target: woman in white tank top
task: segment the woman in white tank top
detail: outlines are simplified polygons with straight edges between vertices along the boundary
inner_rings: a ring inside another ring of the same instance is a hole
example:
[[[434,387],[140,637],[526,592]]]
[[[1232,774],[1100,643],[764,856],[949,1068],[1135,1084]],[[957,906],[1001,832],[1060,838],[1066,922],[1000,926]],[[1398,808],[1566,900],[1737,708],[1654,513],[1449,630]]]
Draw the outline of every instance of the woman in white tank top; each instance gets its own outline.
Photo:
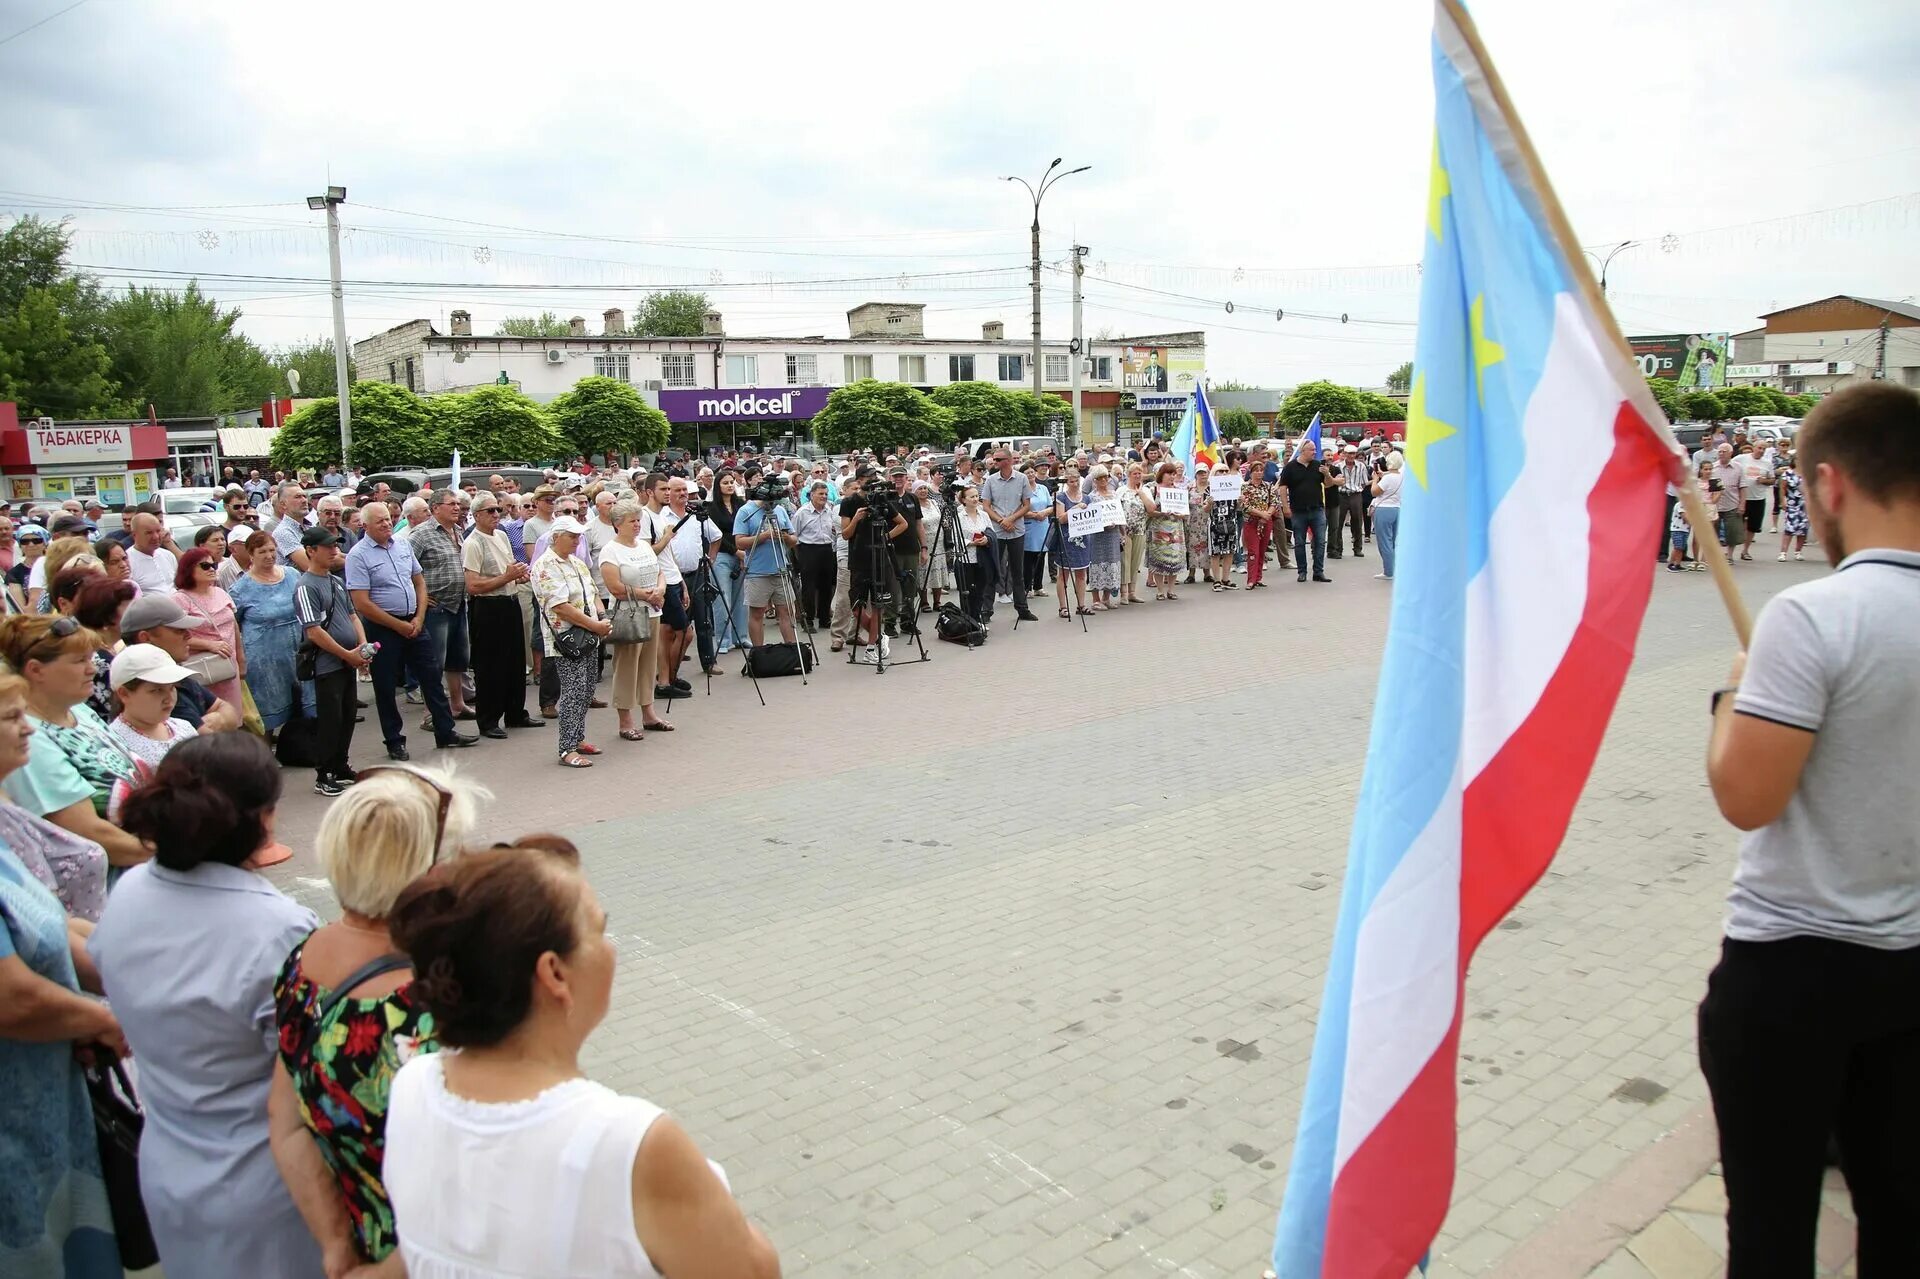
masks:
[[[570,844],[551,836],[529,838],[517,846],[469,853],[435,868],[401,895],[390,920],[392,937],[414,962],[416,996],[432,1011],[444,1051],[409,1060],[392,1082],[383,1173],[409,1279],[492,1279],[536,1275],[560,1279],[671,1275],[675,1279],[773,1279],[780,1271],[775,1251],[734,1202],[722,1172],[659,1107],[585,1079],[578,1064],[579,1049],[607,1012],[615,959],[603,912]]]

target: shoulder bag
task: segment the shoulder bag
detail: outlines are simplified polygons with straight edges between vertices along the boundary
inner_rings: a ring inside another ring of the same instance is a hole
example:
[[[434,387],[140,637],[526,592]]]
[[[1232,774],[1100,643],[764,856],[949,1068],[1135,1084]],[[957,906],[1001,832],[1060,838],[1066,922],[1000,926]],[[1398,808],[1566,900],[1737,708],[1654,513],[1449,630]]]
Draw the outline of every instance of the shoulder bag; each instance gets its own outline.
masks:
[[[561,656],[576,660],[593,655],[597,652],[601,642],[600,636],[582,626],[567,624],[563,630],[558,624],[552,630],[553,643]],[[568,571],[583,580],[584,572],[568,557]],[[583,601],[594,594],[589,584],[582,580]]]
[[[126,1074],[118,1059],[109,1064],[94,1063],[83,1068],[93,1114],[100,1161],[121,1262],[128,1271],[156,1266],[159,1259],[139,1184],[139,1146],[145,1117]]]
[[[609,612],[609,619],[613,627],[609,640],[616,644],[644,644],[653,634],[653,622],[651,608],[639,600],[619,599],[613,602]],[[640,566],[623,566],[620,575],[623,585],[640,589],[651,589],[658,581],[658,567],[654,568],[650,579]]]

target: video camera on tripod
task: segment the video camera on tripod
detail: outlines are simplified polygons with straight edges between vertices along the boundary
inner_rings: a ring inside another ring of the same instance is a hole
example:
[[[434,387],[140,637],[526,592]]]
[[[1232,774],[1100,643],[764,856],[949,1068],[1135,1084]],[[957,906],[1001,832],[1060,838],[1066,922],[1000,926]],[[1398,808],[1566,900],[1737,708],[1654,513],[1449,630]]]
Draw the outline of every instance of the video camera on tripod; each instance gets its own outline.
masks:
[[[784,475],[771,474],[764,476],[746,489],[746,496],[749,500],[769,504],[781,501],[787,498],[790,492],[790,487]]]

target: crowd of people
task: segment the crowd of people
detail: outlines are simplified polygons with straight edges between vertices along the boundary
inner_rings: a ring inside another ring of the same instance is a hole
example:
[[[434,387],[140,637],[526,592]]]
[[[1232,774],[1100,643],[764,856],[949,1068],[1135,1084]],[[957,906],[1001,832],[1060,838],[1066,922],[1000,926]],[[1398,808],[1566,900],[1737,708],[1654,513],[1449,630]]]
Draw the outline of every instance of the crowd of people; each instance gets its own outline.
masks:
[[[294,1275],[777,1274],[778,1260],[689,1136],[652,1104],[593,1085],[579,1069],[580,1047],[606,1013],[614,950],[572,844],[554,835],[474,848],[484,791],[408,756],[411,722],[450,749],[537,730],[565,768],[589,768],[604,751],[585,736],[607,672],[619,740],[673,731],[659,706],[691,692],[685,661],[715,675],[725,654],[793,644],[810,627],[870,662],[948,602],[984,623],[1003,602],[1025,621],[1051,588],[1061,619],[1181,598],[1182,588],[1266,590],[1271,567],[1324,583],[1328,561],[1378,552],[1381,579],[1394,577],[1402,458],[1384,438],[1317,449],[1313,441],[1237,441],[1187,474],[1156,439],[1119,454],[912,453],[803,461],[725,456],[646,471],[559,471],[525,494],[504,476],[418,494],[335,492],[312,504],[301,482],[224,491],[220,517],[180,547],[155,509],[138,508],[102,536],[83,509],[0,515],[9,596],[0,647],[0,1083],[14,1099],[3,1139],[15,1177],[0,1198],[0,1244],[32,1274],[118,1275],[123,1244],[91,1115],[105,1063],[131,1055],[147,1117],[139,1155],[145,1221],[168,1273]],[[1773,494],[1782,557],[1804,545],[1813,495],[1790,451],[1734,438],[1705,440],[1695,464],[1729,550],[1747,560]],[[273,822],[294,746],[330,804],[314,848],[341,912],[325,925],[256,872],[285,854]],[[388,763],[357,769],[351,743],[366,708],[375,712]]]

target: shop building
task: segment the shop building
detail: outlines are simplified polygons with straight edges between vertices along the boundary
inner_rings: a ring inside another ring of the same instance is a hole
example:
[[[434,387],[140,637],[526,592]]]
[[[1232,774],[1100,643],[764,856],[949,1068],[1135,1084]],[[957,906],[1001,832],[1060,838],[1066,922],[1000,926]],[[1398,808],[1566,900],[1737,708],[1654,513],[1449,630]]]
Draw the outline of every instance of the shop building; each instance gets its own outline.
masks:
[[[96,498],[114,508],[143,501],[159,488],[165,468],[172,464],[167,427],[146,420],[57,422],[48,418],[21,421],[15,403],[0,401],[0,491],[10,503]]]
[[[759,439],[801,433],[833,388],[870,378],[928,389],[953,382],[985,381],[1013,391],[1032,389],[1031,342],[1008,337],[1003,322],[987,322],[977,338],[930,338],[924,335],[924,304],[875,302],[849,310],[847,337],[737,337],[726,334],[722,314],[709,313],[699,338],[644,338],[627,333],[623,311],[604,311],[599,333],[589,333],[586,318],[576,316],[566,337],[530,338],[474,335],[469,313],[455,310],[443,335],[427,319],[415,320],[354,344],[357,376],[402,385],[424,396],[502,382],[516,386],[537,402],[550,402],[590,375],[628,381],[677,424],[696,423]],[[1197,331],[1089,342],[1082,360],[1080,441],[1098,445],[1172,429],[1189,393],[1205,376],[1205,334]],[[1044,390],[1070,399],[1073,352],[1063,337],[1042,344]]]
[[[1765,385],[1792,395],[1824,395],[1852,383],[1880,378],[1920,390],[1920,306],[1905,302],[1839,295],[1762,315],[1763,327],[1733,335],[1726,378],[1729,385]]]

